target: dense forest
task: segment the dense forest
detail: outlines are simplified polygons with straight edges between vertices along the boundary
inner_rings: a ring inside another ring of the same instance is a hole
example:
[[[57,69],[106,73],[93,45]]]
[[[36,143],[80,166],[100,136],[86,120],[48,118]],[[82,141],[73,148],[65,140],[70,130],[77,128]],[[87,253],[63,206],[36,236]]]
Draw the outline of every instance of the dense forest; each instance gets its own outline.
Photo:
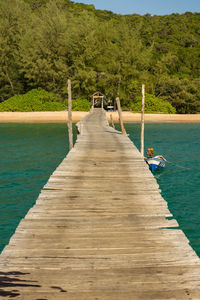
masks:
[[[91,94],[98,90],[106,94],[108,99],[113,100],[117,95],[121,98],[124,109],[134,109],[134,105],[141,93],[141,84],[145,83],[149,98],[161,99],[171,103],[178,113],[195,113],[200,112],[200,13],[175,14],[163,16],[152,16],[148,14],[143,16],[135,14],[125,16],[106,11],[96,10],[93,5],[76,4],[69,0],[0,0],[0,103],[15,95],[23,94],[39,88],[48,92],[56,94],[57,101],[65,102],[67,95],[67,79],[71,77],[74,99],[88,99]]]

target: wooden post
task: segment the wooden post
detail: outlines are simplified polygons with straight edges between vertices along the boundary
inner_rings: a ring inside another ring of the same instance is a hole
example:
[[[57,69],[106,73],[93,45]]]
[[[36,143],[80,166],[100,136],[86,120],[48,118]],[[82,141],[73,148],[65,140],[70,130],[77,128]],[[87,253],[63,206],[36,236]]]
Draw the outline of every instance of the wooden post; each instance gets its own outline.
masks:
[[[104,108],[104,100],[102,96],[102,100],[101,105],[102,111]]]
[[[71,87],[71,81],[69,78],[68,83],[68,126],[69,142],[69,149],[71,150],[73,147],[73,139],[72,122],[72,104]]]
[[[114,120],[113,122],[112,114],[110,114],[110,118],[111,122],[113,128],[115,129]]]
[[[142,88],[142,102],[141,117],[141,154],[143,158],[144,156],[144,121],[145,105],[145,86],[143,83]]]
[[[92,109],[94,109],[95,102],[94,97],[93,95],[92,105]]]
[[[118,97],[117,96],[116,101],[118,110],[119,118],[121,129],[123,135],[126,135],[126,133],[123,122],[122,113],[120,101],[120,98]]]

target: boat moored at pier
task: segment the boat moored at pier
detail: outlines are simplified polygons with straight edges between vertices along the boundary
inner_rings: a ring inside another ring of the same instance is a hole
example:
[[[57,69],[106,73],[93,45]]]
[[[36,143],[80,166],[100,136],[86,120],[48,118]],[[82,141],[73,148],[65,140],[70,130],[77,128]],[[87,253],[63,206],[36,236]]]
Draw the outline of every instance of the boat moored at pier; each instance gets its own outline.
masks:
[[[154,156],[154,149],[152,148],[148,148],[147,151],[147,157],[145,159],[146,163],[149,165],[149,169],[152,171],[161,170],[165,167],[166,159],[161,155]]]

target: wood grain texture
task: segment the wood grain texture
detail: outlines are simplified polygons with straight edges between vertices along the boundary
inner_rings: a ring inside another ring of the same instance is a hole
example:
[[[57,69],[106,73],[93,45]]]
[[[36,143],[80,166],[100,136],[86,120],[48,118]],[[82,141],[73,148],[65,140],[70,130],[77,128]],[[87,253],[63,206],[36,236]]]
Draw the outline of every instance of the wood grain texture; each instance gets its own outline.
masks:
[[[0,256],[1,280],[0,295],[1,299],[9,298],[31,300],[48,299],[85,300],[180,299],[200,299],[200,260],[189,245],[188,241],[169,211],[166,202],[161,196],[158,184],[143,160],[141,155],[128,137],[108,126],[105,114],[101,109],[95,109],[78,124],[81,132],[74,147],[54,172],[42,190],[35,204],[20,223],[9,243]]]

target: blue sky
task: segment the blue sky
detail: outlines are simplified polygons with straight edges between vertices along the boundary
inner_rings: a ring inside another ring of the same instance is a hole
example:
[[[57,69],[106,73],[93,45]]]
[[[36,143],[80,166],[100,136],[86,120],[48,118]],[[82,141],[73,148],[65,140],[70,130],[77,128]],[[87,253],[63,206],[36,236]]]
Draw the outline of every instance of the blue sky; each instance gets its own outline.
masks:
[[[103,9],[110,10],[116,13],[125,14],[131,14],[135,13],[143,15],[149,13],[154,16],[155,14],[160,15],[176,13],[183,13],[187,11],[194,12],[200,12],[200,0],[82,0],[78,1],[76,0],[72,0],[75,2],[79,2],[87,4],[92,4],[98,9]]]

